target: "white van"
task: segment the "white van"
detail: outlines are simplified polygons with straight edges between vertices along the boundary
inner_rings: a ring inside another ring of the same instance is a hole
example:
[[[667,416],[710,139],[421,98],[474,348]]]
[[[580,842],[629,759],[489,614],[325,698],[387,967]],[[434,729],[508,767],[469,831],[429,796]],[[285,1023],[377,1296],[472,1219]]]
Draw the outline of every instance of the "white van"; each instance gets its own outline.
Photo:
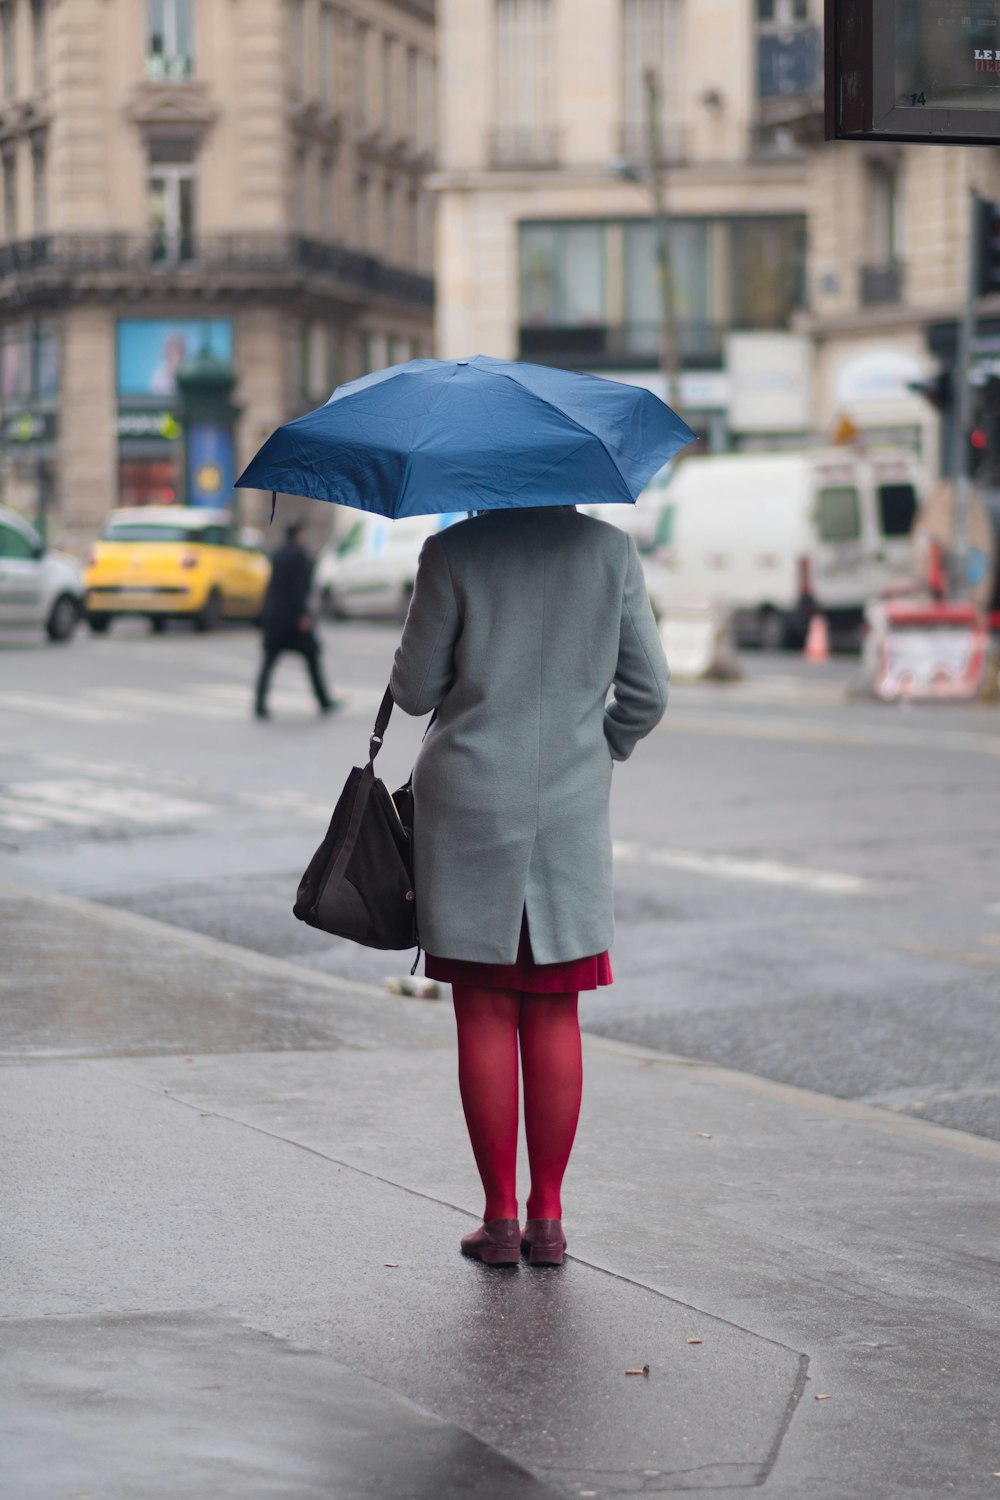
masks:
[[[660,607],[716,605],[732,607],[737,638],[773,649],[802,643],[811,615],[822,611],[834,631],[860,626],[865,604],[889,582],[910,574],[910,530],[928,481],[916,458],[906,451],[885,449],[861,454],[844,448],[691,457],[678,464],[664,493],[648,574],[651,595]]]
[[[412,592],[418,559],[424,540],[434,532],[466,516],[467,512],[390,519],[370,513],[357,514],[341,537],[324,550],[316,564],[313,583],[322,611],[329,616],[404,619]]]

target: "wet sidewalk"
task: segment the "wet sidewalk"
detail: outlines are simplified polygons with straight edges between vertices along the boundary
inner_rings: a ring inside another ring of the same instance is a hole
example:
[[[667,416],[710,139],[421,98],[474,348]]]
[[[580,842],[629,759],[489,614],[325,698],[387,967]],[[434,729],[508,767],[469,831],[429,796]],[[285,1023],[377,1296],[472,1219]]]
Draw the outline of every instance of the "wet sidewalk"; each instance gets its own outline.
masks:
[[[447,1005],[397,998],[79,899],[0,889],[6,965],[0,984],[0,1128],[4,1132],[0,1394],[0,1498],[14,1500],[92,1496],[408,1500],[685,1493],[795,1497],[991,1496],[1000,1494],[1000,1145],[891,1114],[597,1039],[587,1039],[585,1111],[565,1196],[572,1257],[561,1270],[491,1272],[457,1254],[481,1200],[454,1085],[453,1023]]]

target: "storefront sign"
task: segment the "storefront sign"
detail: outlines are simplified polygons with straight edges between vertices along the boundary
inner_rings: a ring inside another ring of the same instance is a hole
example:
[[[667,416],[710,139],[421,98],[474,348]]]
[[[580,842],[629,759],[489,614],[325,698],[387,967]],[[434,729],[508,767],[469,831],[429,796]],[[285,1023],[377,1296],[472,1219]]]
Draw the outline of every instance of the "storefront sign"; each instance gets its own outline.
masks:
[[[117,433],[120,438],[146,439],[155,438],[174,440],[180,436],[181,428],[171,411],[119,411],[117,419]]]
[[[811,351],[809,341],[801,335],[782,333],[733,333],[726,338],[726,363],[731,384],[728,425],[737,433],[805,433],[810,425],[811,389]]]
[[[873,402],[906,400],[911,402],[920,400],[909,388],[909,384],[926,379],[926,370],[919,360],[907,351],[886,344],[860,350],[846,357],[837,369],[835,379],[836,404],[854,406]]]
[[[3,423],[3,437],[6,444],[12,446],[18,446],[51,441],[55,439],[57,431],[57,419],[55,413],[43,413],[21,412],[5,416]]]

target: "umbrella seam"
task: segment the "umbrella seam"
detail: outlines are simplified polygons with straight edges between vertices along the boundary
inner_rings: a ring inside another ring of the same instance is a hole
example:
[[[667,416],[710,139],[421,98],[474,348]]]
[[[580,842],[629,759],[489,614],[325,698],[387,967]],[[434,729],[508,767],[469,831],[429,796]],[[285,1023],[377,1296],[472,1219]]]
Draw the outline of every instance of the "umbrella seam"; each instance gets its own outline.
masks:
[[[417,446],[415,442],[408,448],[402,479],[398,491],[398,513],[402,511],[402,505],[410,475],[413,456]],[[447,380],[441,381],[439,391],[425,413],[424,418],[424,428],[436,408],[437,405],[449,388],[451,382],[457,375],[457,367],[449,373]]]
[[[609,460],[614,466],[621,473],[618,463],[609,446],[602,437],[591,429],[586,427],[569,413],[565,409],[558,401],[545,396],[540,396],[537,392],[529,391],[529,393],[557,412],[587,437],[596,440],[605,452]],[[528,391],[529,389],[512,374],[505,370],[496,372],[522,389]],[[625,454],[625,449],[615,448],[615,452]],[[667,407],[667,410],[672,412],[672,408]],[[591,377],[599,380],[602,377]],[[647,394],[654,395],[653,391]],[[624,474],[621,476],[624,482]],[[586,372],[576,372],[581,374]],[[662,403],[666,408],[666,403]]]

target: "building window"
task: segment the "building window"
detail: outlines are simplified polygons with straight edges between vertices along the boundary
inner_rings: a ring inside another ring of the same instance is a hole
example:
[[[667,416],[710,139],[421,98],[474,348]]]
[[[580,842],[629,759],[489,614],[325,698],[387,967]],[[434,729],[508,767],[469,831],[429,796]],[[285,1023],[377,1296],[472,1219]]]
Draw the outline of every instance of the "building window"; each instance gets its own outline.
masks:
[[[809,19],[809,0],[757,0],[757,18],[760,23],[784,25]]]
[[[309,226],[308,199],[308,160],[306,151],[300,148],[294,152],[291,188],[292,194],[291,214],[293,230],[305,235]]]
[[[5,410],[21,408],[32,403],[50,401],[59,394],[59,354],[58,331],[54,323],[41,321],[9,325],[0,336],[0,400]]]
[[[306,56],[305,11],[304,0],[289,0],[290,8],[289,15],[290,27],[291,71],[291,85],[294,96],[302,98],[306,91]]]
[[[47,38],[48,0],[31,0],[32,57],[33,87],[36,92],[43,92],[47,84]]]
[[[382,97],[381,104],[383,129],[390,135],[393,127],[394,103],[395,41],[393,37],[387,34],[382,37]]]
[[[394,184],[391,180],[386,180],[383,187],[383,253],[385,260],[391,262],[395,259],[396,249],[396,196]]]
[[[411,142],[419,141],[418,102],[419,55],[416,48],[408,47],[406,55],[405,93],[405,123],[406,133]]]
[[[662,305],[654,225],[648,219],[616,222],[525,222],[519,228],[520,336],[521,357],[585,367],[610,368],[625,361],[651,367],[658,359]],[[691,368],[718,368],[722,360],[724,334],[728,328],[783,329],[803,301],[805,226],[801,215],[769,218],[673,219],[668,227],[674,309],[681,359]]]
[[[901,258],[902,226],[901,204],[896,170],[879,163],[870,163],[867,168],[869,247],[870,264],[882,266],[892,265]]]
[[[15,97],[17,90],[16,17],[13,3],[4,3],[0,9],[0,49],[2,49],[2,84],[4,101],[10,101]]]
[[[409,266],[416,268],[421,265],[419,209],[419,188],[411,185],[406,197],[405,260]]]
[[[188,77],[194,70],[193,24],[193,0],[147,0],[147,76],[154,79]]]
[[[565,225],[524,225],[521,231],[521,320],[523,325],[539,324],[551,327],[575,327],[604,324],[606,320],[605,273],[605,237],[603,224],[569,224]]]
[[[621,21],[621,104],[618,152],[629,161],[647,161],[650,154],[649,88],[647,76],[650,69],[655,73],[658,87],[659,155],[668,161],[683,156],[682,105],[683,54],[681,16],[681,0],[622,0]]]
[[[362,174],[357,178],[355,207],[356,217],[355,226],[356,242],[359,249],[367,251],[369,247],[370,223],[370,179],[366,174]]]
[[[37,141],[32,144],[32,168],[33,232],[37,235],[44,233],[47,227],[47,155],[44,141]]]
[[[17,208],[18,196],[16,151],[12,148],[5,150],[2,157],[4,238],[9,242],[16,240],[18,235],[18,217]]]
[[[359,122],[363,124],[367,122],[369,109],[368,64],[370,29],[366,23],[358,21],[355,31],[355,113]]]
[[[320,159],[319,170],[319,228],[321,236],[330,242],[334,237],[335,229],[335,182],[333,157],[325,153]]]
[[[324,4],[320,11],[319,46],[320,96],[323,103],[329,107],[336,103],[337,93],[336,81],[337,59],[337,35],[338,25],[337,16],[333,6]]]
[[[495,0],[495,97],[492,154],[494,165],[554,165],[557,155],[557,134],[553,118],[554,70],[553,8],[550,0]]]
[[[715,243],[709,220],[675,221],[671,223],[668,234],[674,311],[681,349],[691,359],[707,362],[718,353],[719,333],[711,307]],[[624,225],[624,248],[623,343],[628,355],[658,358],[662,301],[654,225],[649,221],[636,221]]]
[[[728,228],[729,297],[728,318],[734,328],[749,330],[775,329],[787,326],[792,311],[803,304],[805,273],[805,225],[784,219],[748,219],[732,221]]]
[[[152,236],[152,256],[154,260],[175,263],[192,259],[195,253],[195,208],[197,169],[193,164],[169,164],[162,162],[152,162],[149,169],[148,186],[149,219]]]

